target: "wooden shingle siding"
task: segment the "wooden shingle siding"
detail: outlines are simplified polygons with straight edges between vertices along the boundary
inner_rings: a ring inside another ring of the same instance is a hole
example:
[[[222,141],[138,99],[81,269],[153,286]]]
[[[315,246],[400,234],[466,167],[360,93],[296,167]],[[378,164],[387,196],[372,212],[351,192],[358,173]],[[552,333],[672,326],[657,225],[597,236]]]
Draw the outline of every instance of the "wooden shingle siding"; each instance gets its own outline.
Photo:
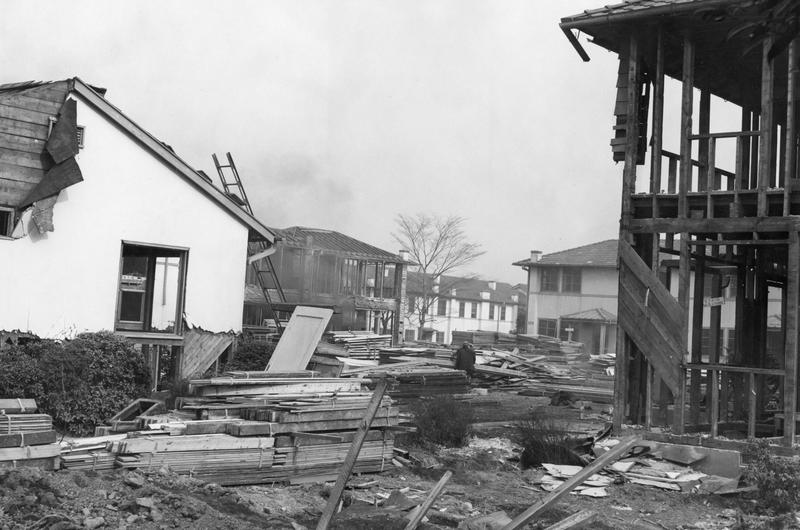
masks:
[[[46,169],[42,159],[42,153],[30,153],[13,149],[9,149],[1,146],[3,144],[0,144],[0,162],[4,162],[8,164],[15,165],[27,168],[40,169]]]

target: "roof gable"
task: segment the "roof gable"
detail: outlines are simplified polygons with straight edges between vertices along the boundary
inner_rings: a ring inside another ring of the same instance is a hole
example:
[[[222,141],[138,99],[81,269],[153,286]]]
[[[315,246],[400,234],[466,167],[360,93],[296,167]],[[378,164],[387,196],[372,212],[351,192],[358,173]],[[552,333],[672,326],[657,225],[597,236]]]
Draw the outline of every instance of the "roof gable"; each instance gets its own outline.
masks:
[[[530,259],[515,262],[514,265],[526,267],[537,266],[573,266],[617,268],[618,244],[618,239],[611,239],[544,255],[537,262]]]
[[[361,258],[379,260],[398,263],[403,261],[398,255],[381,249],[336,231],[296,226],[283,229],[272,229],[280,239],[282,245],[300,248],[309,248],[309,244],[312,249],[329,251]]]
[[[204,195],[249,228],[252,238],[274,242],[274,234],[264,225],[240,207],[164,144],[141,127],[103,97],[100,92],[76,77],[68,80],[49,82],[31,82],[0,85],[0,196],[10,198],[9,205],[22,207],[23,198],[41,181],[48,167],[43,155],[46,141],[49,135],[51,118],[55,117],[68,95],[72,94],[120,128],[153,155],[200,191]]]

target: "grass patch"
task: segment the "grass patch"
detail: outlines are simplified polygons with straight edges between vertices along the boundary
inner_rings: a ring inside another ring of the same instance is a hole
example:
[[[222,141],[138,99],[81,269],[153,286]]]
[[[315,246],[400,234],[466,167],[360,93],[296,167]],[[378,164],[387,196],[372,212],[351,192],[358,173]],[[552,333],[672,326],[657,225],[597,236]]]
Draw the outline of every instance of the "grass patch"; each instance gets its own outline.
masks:
[[[471,424],[473,420],[473,411],[469,404],[455,399],[451,396],[441,396],[436,398],[420,399],[412,408],[416,421],[417,431],[416,436],[418,441],[442,445],[448,447],[463,447],[468,442],[471,432]]]
[[[533,411],[527,418],[518,422],[515,427],[519,442],[523,449],[520,458],[520,463],[524,469],[540,466],[544,463],[571,465],[585,465],[585,463],[573,449],[576,445],[577,440],[573,437],[562,427],[540,413]]]

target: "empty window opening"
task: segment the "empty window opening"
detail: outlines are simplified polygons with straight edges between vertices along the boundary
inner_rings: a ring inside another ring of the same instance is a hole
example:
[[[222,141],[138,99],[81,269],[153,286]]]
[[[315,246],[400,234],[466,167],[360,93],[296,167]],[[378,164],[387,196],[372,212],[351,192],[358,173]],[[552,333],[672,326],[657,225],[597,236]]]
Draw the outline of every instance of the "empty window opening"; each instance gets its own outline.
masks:
[[[121,262],[116,330],[124,330],[171,333],[179,333],[185,283],[186,250],[129,244],[123,244]]]

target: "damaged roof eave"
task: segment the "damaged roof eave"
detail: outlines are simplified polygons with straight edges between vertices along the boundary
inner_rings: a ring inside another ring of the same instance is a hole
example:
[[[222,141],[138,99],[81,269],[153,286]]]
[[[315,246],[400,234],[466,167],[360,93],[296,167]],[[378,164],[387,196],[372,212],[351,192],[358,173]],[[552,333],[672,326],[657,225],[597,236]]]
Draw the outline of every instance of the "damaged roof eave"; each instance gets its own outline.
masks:
[[[83,101],[92,107],[141,143],[155,155],[206,196],[228,212],[248,228],[251,235],[249,239],[254,239],[252,235],[271,244],[275,243],[276,237],[272,231],[230,199],[225,194],[204,178],[193,168],[173,152],[165,147],[162,143],[123,113],[79,78],[75,77],[71,81],[70,93],[76,94]]]

